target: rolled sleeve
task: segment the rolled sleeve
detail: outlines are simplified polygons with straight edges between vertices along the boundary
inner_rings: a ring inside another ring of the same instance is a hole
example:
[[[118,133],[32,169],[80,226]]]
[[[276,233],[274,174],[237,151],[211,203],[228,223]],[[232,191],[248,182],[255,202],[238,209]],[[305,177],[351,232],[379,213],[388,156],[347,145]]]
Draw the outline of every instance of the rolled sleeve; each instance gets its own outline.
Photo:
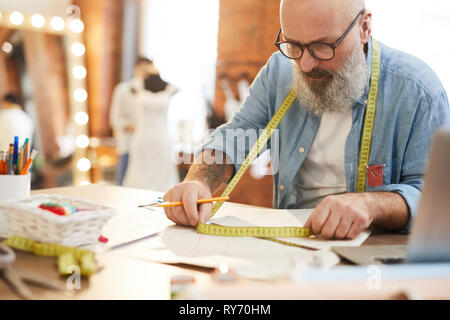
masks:
[[[405,201],[408,207],[410,215],[410,219],[404,229],[399,232],[408,233],[410,229],[415,216],[416,216],[418,205],[420,199],[421,193],[421,186],[412,184],[392,184],[385,187],[383,191],[390,192],[395,192],[401,195]]]
[[[401,169],[401,180],[399,184],[392,184],[385,186],[384,191],[399,193],[405,200],[408,206],[410,214],[410,218],[407,225],[402,231],[408,233],[417,213],[418,206],[424,182],[423,177],[427,163],[431,144],[434,133],[440,128],[446,126],[450,126],[450,109],[447,96],[444,90],[431,97],[426,95],[422,97],[412,126]]]

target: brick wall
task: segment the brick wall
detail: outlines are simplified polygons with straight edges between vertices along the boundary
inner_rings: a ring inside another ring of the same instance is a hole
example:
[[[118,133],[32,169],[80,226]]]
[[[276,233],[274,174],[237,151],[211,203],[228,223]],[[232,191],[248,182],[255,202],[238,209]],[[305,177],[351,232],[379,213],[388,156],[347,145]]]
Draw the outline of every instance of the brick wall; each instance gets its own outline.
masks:
[[[214,109],[219,120],[217,124],[224,120],[225,115],[224,110],[225,96],[220,84],[220,79],[228,79],[236,97],[238,99],[236,83],[243,78],[247,78],[251,82],[273,52],[277,50],[274,44],[275,38],[280,27],[279,20],[279,0],[220,0],[220,6],[218,44],[218,56],[216,74],[216,85]],[[266,176],[260,179],[253,178],[248,170],[230,197],[232,201],[268,207],[272,207],[273,181],[273,176]]]
[[[280,26],[279,21],[279,0],[220,0],[220,6],[218,40],[218,56],[216,74],[218,81],[222,78],[228,79],[237,99],[236,83],[246,73],[252,81],[259,70],[265,63],[272,53],[277,50],[273,43]],[[216,88],[214,108],[219,118],[224,118],[224,107],[225,97],[222,89],[216,80]]]

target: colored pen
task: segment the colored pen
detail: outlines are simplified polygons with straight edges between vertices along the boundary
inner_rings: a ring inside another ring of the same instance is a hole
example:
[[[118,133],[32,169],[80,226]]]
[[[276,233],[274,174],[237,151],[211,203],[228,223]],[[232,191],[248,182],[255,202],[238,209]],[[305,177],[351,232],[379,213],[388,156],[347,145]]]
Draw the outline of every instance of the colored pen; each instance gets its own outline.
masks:
[[[26,138],[24,143],[23,146],[24,153],[23,154],[23,165],[25,165],[28,159],[29,155],[29,138]]]
[[[184,202],[180,201],[175,201],[177,202],[166,202],[150,204],[150,206],[159,207],[165,207],[182,206]],[[229,197],[217,197],[213,198],[203,199],[198,199],[197,202],[197,204],[208,203],[216,201],[225,201],[229,200]]]
[[[0,174],[4,174],[4,167],[5,161],[4,163],[5,158],[4,151],[0,151]]]
[[[20,175],[26,175],[28,172],[28,170],[35,157],[37,154],[37,150],[33,149],[30,156],[27,161],[24,167],[20,173]]]
[[[13,158],[13,165],[17,165],[18,152],[19,144],[19,137],[17,136],[14,137],[14,141]]]
[[[10,144],[9,151],[8,168],[8,175],[10,175],[14,174],[13,165],[14,146],[13,144]]]

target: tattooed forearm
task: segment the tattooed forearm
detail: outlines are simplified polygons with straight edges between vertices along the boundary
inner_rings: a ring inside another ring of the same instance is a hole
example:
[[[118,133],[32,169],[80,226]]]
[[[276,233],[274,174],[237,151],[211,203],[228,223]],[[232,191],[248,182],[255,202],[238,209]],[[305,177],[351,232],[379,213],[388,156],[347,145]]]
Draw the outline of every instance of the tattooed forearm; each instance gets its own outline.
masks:
[[[191,166],[187,175],[184,181],[189,181],[196,180],[205,182],[213,194],[215,190],[219,189],[222,184],[226,184],[230,180],[234,173],[234,166],[228,158],[221,152],[213,150],[204,150],[195,160]]]

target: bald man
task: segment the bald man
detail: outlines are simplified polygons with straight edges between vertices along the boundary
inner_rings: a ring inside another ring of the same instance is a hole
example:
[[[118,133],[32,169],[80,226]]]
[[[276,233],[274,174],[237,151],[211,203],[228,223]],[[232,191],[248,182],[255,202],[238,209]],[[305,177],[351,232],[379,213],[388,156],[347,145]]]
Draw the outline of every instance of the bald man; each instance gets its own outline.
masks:
[[[194,226],[210,219],[212,204],[196,205],[196,199],[209,197],[226,184],[240,167],[251,146],[242,136],[257,132],[265,127],[292,87],[298,96],[279,125],[278,130],[268,143],[274,169],[274,208],[315,208],[304,226],[311,227],[314,233],[326,239],[353,239],[371,225],[394,231],[408,231],[413,220],[423,184],[424,169],[432,136],[435,130],[444,125],[450,125],[450,110],[447,95],[439,80],[430,68],[418,59],[380,43],[381,65],[378,94],[369,161],[366,165],[367,175],[365,191],[357,193],[357,177],[362,131],[368,96],[372,64],[371,12],[365,8],[364,0],[283,0],[280,6],[281,27],[276,39],[279,51],[273,54],[257,76],[244,105],[230,122],[218,128],[203,145],[185,180],[168,191],[163,198],[167,201],[183,201],[184,206],[165,209],[167,217],[178,224]]]

